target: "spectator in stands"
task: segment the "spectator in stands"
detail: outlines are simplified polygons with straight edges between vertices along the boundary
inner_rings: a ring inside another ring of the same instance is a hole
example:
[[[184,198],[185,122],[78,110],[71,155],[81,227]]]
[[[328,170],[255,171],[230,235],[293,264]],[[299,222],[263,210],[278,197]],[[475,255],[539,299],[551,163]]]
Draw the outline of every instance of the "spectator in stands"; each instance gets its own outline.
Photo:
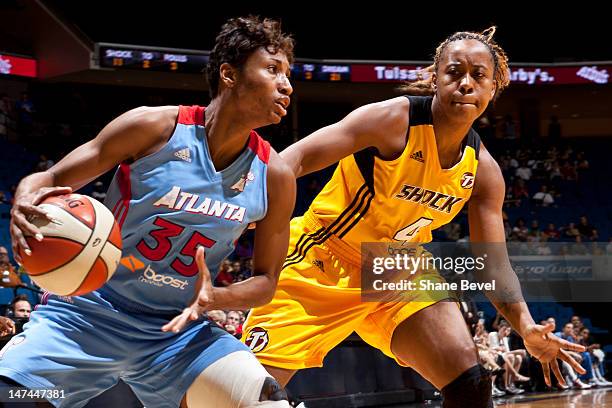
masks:
[[[517,177],[525,181],[529,181],[531,179],[533,172],[532,174],[532,169],[528,166],[526,161],[522,161],[520,167],[516,170],[515,175]]]
[[[592,365],[592,360],[589,352],[587,351],[581,353],[577,353],[570,351],[567,352],[576,359],[587,372],[579,378],[583,381],[588,381],[588,384],[592,386],[597,386],[599,381],[595,379]],[[572,343],[577,343],[578,341],[574,331],[574,325],[571,321],[564,325],[562,333],[559,333],[560,337]],[[577,326],[581,327],[582,323],[578,316],[573,316],[572,320],[576,322]]]
[[[582,237],[580,236],[576,236],[575,239],[575,244],[574,244],[570,247],[571,249],[571,254],[574,255],[588,255],[589,253],[589,249],[583,244]],[[576,333],[576,335],[578,330],[577,328]]]
[[[101,202],[105,201],[106,195],[106,191],[104,187],[104,185],[101,181],[97,181],[94,185],[93,192],[92,190],[91,196]]]
[[[505,392],[500,390],[495,386],[497,375],[505,373],[505,369],[501,368],[497,361],[497,352],[491,349],[489,342],[489,334],[486,330],[484,323],[484,319],[479,319],[474,329],[474,343],[476,344],[480,360],[484,367],[491,372],[492,384],[492,393],[493,397],[497,397],[505,395]]]
[[[234,282],[239,282],[244,280],[251,276],[245,272],[245,271],[240,261],[234,261],[232,264],[232,268],[233,268],[232,272],[234,277]]]
[[[571,365],[566,362],[562,360],[558,360],[561,364],[560,368],[562,372],[566,382],[566,387],[561,386],[559,387],[563,389],[567,387],[572,386],[578,389],[590,389],[591,385],[586,384],[582,382]],[[556,321],[554,317],[549,317],[546,322],[553,325],[553,332],[556,325]],[[562,333],[557,331],[557,336],[561,337]],[[576,355],[580,362],[583,359],[578,355]]]
[[[251,258],[247,258],[244,262],[243,269],[242,267],[241,274],[246,278],[244,279],[251,277],[253,273],[253,259]]]
[[[562,230],[562,235],[564,239],[571,241],[575,241],[575,238],[579,236],[580,234],[579,230],[576,227],[575,223],[571,222],[573,223],[569,223],[567,227],[563,227]]]
[[[511,186],[507,186],[506,194],[504,202],[504,206],[509,207],[516,207],[520,206],[521,202],[520,198],[515,197],[514,192],[514,188]]]
[[[4,191],[0,191],[0,204],[5,204],[9,203],[9,200],[8,200]]]
[[[584,326],[584,325],[579,315],[573,315],[570,320],[573,326],[574,330],[574,338],[576,339],[579,332]]]
[[[499,324],[499,328],[497,332],[493,332],[489,333],[489,343],[492,350],[496,351],[505,363],[506,371],[504,375],[504,384],[507,391],[513,394],[519,394],[525,391],[524,390],[518,389],[513,382],[517,381],[522,382],[529,381],[529,377],[522,376],[518,371],[526,354],[526,350],[522,350],[511,351],[509,345],[508,337],[512,329],[506,321],[502,320]]]
[[[528,239],[529,241],[538,242],[540,241],[542,233],[540,229],[538,220],[532,220],[529,230],[529,234]]]
[[[547,240],[548,239],[546,235],[545,234],[541,234],[539,243],[535,244],[537,245],[536,255],[545,256],[552,255],[552,249],[550,245],[548,245]]]
[[[226,259],[222,262],[218,273],[214,283],[216,287],[217,286],[228,286],[234,282],[234,276],[232,273],[233,269],[231,261]]]
[[[612,382],[607,381],[603,375],[605,364],[605,354],[602,349],[600,344],[594,343],[590,335],[590,330],[583,326],[579,334],[579,338],[578,342],[582,345],[586,347],[591,356],[593,367],[594,381],[595,379],[598,386],[608,386],[612,385]]]
[[[570,147],[572,146],[567,146],[561,154],[560,158],[563,160],[571,160],[573,153],[573,149]]]
[[[0,320],[0,347],[3,347],[13,336],[22,332],[23,330],[23,325],[29,321],[30,315],[32,308],[26,295],[18,295],[12,299],[7,310],[7,317],[2,317]]]
[[[559,232],[556,228],[554,223],[549,223],[547,228],[543,231],[543,235],[545,235],[547,239],[547,241],[551,242],[551,241],[555,242],[559,240],[560,236]]]
[[[589,162],[585,157],[585,153],[582,151],[577,154],[575,164],[576,168],[578,172],[583,172],[589,169]]]
[[[211,311],[207,311],[207,316],[209,320],[217,324],[220,328],[225,328],[226,318],[226,314],[224,311],[220,310],[209,310]]]
[[[558,161],[554,160],[556,161],[550,163],[546,165],[545,169],[547,172],[552,185],[558,185],[559,181],[563,179],[563,175]]]
[[[587,217],[584,215],[580,217],[580,221],[577,227],[579,233],[584,240],[596,241],[598,238],[598,233],[596,229],[589,223]]]
[[[590,254],[594,255],[599,256],[605,255],[605,252],[603,248],[603,245],[596,242],[591,242],[591,244],[589,250]]]
[[[509,165],[511,169],[515,170],[519,167],[519,163],[517,159],[512,155],[510,150],[506,150],[505,155],[505,156],[509,161]]]
[[[0,287],[7,287],[14,288],[22,284],[21,280],[17,274],[14,267],[10,262],[8,251],[6,247],[0,245]]]
[[[529,197],[529,193],[524,180],[520,178],[517,178],[514,183],[513,186],[513,198],[517,200],[528,199]]]
[[[568,161],[570,160],[566,160],[561,167],[561,173],[563,177],[564,180],[573,181],[577,180],[577,175],[575,167]]]
[[[10,306],[12,316],[16,318],[21,318],[29,320],[30,315],[32,310],[32,307],[28,299],[27,295],[18,295],[11,301]]]
[[[544,184],[540,186],[540,191],[535,194],[532,198],[535,205],[544,207],[548,207],[554,204],[554,199],[552,195],[548,191],[548,187]]]
[[[513,234],[514,240],[523,242],[527,241],[527,236],[528,238],[529,231],[525,224],[525,220],[523,218],[519,218],[516,223],[514,228],[513,229]]]
[[[241,315],[236,311],[229,311],[227,314],[225,326],[226,330],[239,339],[242,337],[242,328]]]

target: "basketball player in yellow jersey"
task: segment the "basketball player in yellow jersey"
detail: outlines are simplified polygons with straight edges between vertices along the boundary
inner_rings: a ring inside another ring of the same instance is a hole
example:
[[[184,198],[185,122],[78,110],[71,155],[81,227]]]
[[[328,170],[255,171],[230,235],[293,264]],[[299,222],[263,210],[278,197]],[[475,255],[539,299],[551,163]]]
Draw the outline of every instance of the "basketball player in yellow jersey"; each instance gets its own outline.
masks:
[[[432,230],[448,223],[469,200],[470,237],[474,242],[505,243],[502,212],[505,189],[500,169],[471,127],[487,106],[509,84],[507,58],[504,52],[493,40],[494,28],[481,33],[460,32],[451,36],[438,47],[429,78],[406,88],[425,96],[399,97],[359,108],[337,123],[319,130],[285,150],[281,155],[298,177],[340,162],[331,179],[303,216],[292,220],[290,246],[274,299],[267,305],[253,309],[247,320],[244,339],[272,375],[284,386],[298,369],[321,366],[326,354],[353,331],[402,365],[411,366],[442,392],[445,407],[491,407],[491,382],[485,369],[479,365],[475,346],[456,304],[432,299],[425,293],[417,293],[407,302],[360,302],[360,246],[362,242],[430,242]],[[580,351],[584,349],[554,336],[551,327],[535,324],[520,294],[520,287],[505,250],[488,260],[504,272],[500,284],[507,291],[514,291],[520,302],[504,302],[497,298],[490,299],[522,337],[529,352],[541,361],[549,386],[551,366],[560,383],[564,383],[556,359],[566,360],[579,372],[584,371],[565,350]]]

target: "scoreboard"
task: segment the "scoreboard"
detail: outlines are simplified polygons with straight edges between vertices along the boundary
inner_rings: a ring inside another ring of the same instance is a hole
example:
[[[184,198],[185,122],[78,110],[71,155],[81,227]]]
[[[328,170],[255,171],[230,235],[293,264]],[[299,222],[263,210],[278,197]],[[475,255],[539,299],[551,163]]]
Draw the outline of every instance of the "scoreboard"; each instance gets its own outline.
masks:
[[[126,69],[190,73],[204,73],[209,59],[209,53],[203,51],[155,48],[99,43],[97,47],[97,54],[100,67],[120,69]],[[325,81],[350,82],[350,65],[346,64],[335,65],[331,64],[296,62],[291,66],[291,73],[292,79],[307,81]]]
[[[345,62],[341,61],[328,63],[324,60],[312,60],[302,59],[295,62],[291,67],[291,79],[301,81],[326,82],[349,82],[394,83],[411,82],[418,79],[422,68],[426,67],[430,62],[424,61],[410,65],[392,62],[388,63]],[[147,47],[105,43],[97,43],[96,47],[99,66],[107,68],[175,72],[202,74],[209,60],[209,52],[205,51]],[[511,65],[509,73],[511,82],[526,85],[611,84],[610,74],[612,65],[608,62],[593,63]]]
[[[342,82],[350,82],[351,76],[351,66],[347,64],[333,65],[314,63],[309,63],[295,62],[291,68],[291,73],[292,79],[306,81]]]
[[[193,73],[202,73],[205,68],[208,61],[208,53],[200,51],[190,50],[150,48],[134,48],[125,46],[99,45],[98,50],[99,65],[106,68],[127,69],[158,71]]]

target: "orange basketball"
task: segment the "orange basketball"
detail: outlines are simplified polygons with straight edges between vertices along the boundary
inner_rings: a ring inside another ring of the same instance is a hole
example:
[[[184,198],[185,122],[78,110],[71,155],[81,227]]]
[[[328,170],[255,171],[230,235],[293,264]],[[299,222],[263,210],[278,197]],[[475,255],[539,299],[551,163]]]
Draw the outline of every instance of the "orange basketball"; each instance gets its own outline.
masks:
[[[32,223],[40,229],[45,239],[39,242],[32,236],[25,237],[33,253],[29,256],[20,250],[24,268],[33,280],[42,288],[58,295],[73,296],[84,294],[96,290],[111,278],[120,261],[122,245],[120,228],[109,209],[93,198],[78,194],[69,194],[46,198],[39,206],[53,217],[56,223],[40,217],[33,218]]]

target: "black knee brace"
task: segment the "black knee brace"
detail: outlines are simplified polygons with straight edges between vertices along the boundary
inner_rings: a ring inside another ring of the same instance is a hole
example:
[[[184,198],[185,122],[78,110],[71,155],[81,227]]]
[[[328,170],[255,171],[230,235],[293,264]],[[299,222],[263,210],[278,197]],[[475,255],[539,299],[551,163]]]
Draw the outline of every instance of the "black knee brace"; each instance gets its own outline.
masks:
[[[262,386],[262,390],[260,396],[259,401],[273,401],[288,400],[287,394],[282,386],[272,377],[266,377],[266,378]]]
[[[443,398],[443,408],[493,408],[492,395],[492,385],[491,378],[487,370],[483,366],[479,364],[463,372],[460,376],[444,387],[441,391]]]

